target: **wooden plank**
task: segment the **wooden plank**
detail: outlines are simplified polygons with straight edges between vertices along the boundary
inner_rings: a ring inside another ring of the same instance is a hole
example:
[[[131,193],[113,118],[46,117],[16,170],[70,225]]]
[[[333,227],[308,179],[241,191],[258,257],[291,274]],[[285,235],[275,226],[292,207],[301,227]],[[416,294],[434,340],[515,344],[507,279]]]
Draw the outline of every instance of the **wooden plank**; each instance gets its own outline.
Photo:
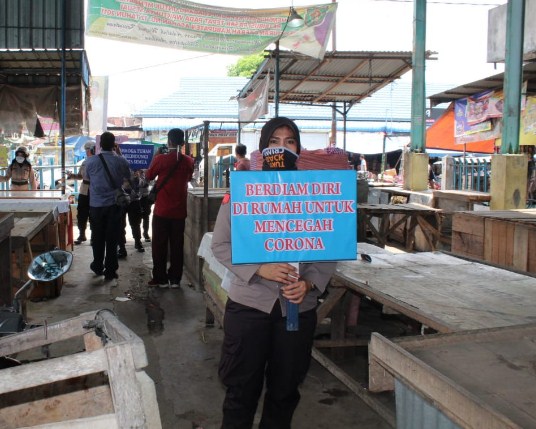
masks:
[[[493,255],[494,246],[493,227],[493,222],[485,222],[484,246],[484,260],[491,262],[496,258],[496,255]]]
[[[471,234],[477,236],[484,237],[484,218],[480,216],[465,212],[455,213],[452,217],[452,230],[458,232]]]
[[[364,347],[368,346],[369,340],[368,338],[344,338],[340,339],[334,339],[318,340],[314,340],[313,347],[320,348],[330,348],[353,347]]]
[[[366,404],[370,407],[392,427],[396,426],[395,412],[382,403],[372,395],[362,386],[349,375],[313,346],[312,353],[312,357],[321,365],[325,368],[346,386],[362,400]]]
[[[36,328],[6,337],[0,338],[0,356],[16,354],[26,350],[84,335],[88,330],[84,328],[84,324],[95,317],[96,311],[91,311],[72,318],[68,319],[50,325]]]
[[[348,288],[364,295],[374,300],[391,308],[396,311],[424,324],[440,332],[451,332],[456,331],[454,327],[449,325],[430,314],[424,314],[414,307],[397,300],[387,294],[382,293],[372,288],[367,284],[357,282],[340,274],[336,274],[334,281]]]
[[[536,273],[536,230],[527,230],[528,238],[528,244],[527,265],[527,271],[530,273]]]
[[[34,362],[30,365],[24,365],[2,370],[2,382],[0,385],[0,394],[38,386],[72,378],[91,374],[107,370],[108,367],[104,349],[89,352],[81,353],[38,362]]]
[[[373,333],[368,353],[383,367],[397,378],[417,392],[421,396],[432,403],[458,425],[465,428],[507,429],[519,429],[523,428],[504,415],[497,413],[494,409],[462,387],[414,356],[403,348],[376,333]]]
[[[463,256],[470,256],[479,259],[484,260],[484,237],[460,232],[456,231],[453,231],[452,234],[451,251],[456,254]]]
[[[463,331],[445,334],[442,333],[423,336],[415,336],[392,338],[391,341],[399,345],[405,349],[413,351],[440,346],[466,343],[471,342],[490,342],[504,340],[505,334],[513,338],[521,338],[536,335],[536,323],[530,323],[528,324],[505,327],[492,328]]]
[[[223,328],[223,323],[225,310],[225,306],[220,300],[215,297],[210,289],[206,289],[204,292],[205,303],[207,308],[214,317]]]
[[[381,366],[379,362],[369,353],[369,391],[375,393],[387,391],[393,391],[395,388],[395,381],[394,376]]]
[[[79,385],[80,390],[73,391],[44,398],[40,398],[30,401],[19,402],[15,405],[4,405],[0,410],[0,416],[9,426],[18,428],[68,420],[73,420],[91,417],[104,414],[112,414],[114,413],[110,389],[108,385],[97,386],[88,388],[82,384]]]
[[[316,310],[317,314],[317,324],[319,324],[324,320],[337,304],[347,291],[347,289],[343,287],[338,287],[330,286],[328,295]]]
[[[0,213],[0,240],[4,240],[2,239],[9,237],[14,226],[14,216],[13,214],[5,213]]]
[[[138,383],[140,387],[140,391],[142,396],[142,403],[147,429],[162,429],[162,426],[156,392],[155,384],[151,378],[143,371],[139,371],[135,374]]]
[[[517,223],[513,225],[514,231],[512,242],[513,247],[512,266],[517,269],[523,271],[528,271],[529,251],[529,232],[528,228],[524,225]]]
[[[139,369],[144,368],[148,365],[148,361],[144,345],[143,340],[124,324],[120,322],[115,313],[109,310],[100,310],[95,313],[95,320],[101,320],[105,323],[104,331],[111,341],[116,345],[127,343],[131,351],[134,362],[134,368]]]
[[[491,199],[491,195],[488,193],[473,191],[449,190],[434,190],[433,193],[434,198],[442,198],[455,200],[469,202],[489,202]]]
[[[120,344],[106,347],[107,362],[114,408],[116,412],[119,427],[124,428],[145,428],[146,424],[143,409],[140,405],[142,404],[142,398],[140,388],[136,379],[134,359],[131,349],[127,344]]]
[[[117,419],[115,414],[108,414],[89,418],[66,421],[34,426],[30,429],[89,429],[87,428],[96,429],[119,429]]]

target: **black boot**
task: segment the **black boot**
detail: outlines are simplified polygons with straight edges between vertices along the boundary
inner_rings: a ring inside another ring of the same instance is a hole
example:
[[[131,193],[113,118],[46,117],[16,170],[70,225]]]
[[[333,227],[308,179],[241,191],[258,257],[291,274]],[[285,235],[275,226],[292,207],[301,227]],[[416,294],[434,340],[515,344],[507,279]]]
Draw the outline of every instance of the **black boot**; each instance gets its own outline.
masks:
[[[120,246],[118,251],[117,254],[118,259],[123,259],[127,257],[127,252],[125,247],[124,246]]]
[[[81,233],[77,239],[74,242],[75,245],[79,245],[83,242],[87,241],[87,239],[84,234]]]
[[[145,232],[144,231],[143,236],[145,240],[145,242],[151,242],[151,239],[148,233],[149,232]]]
[[[136,248],[138,252],[142,253],[146,251],[145,250],[142,245],[141,240],[136,240],[135,243],[135,248]]]

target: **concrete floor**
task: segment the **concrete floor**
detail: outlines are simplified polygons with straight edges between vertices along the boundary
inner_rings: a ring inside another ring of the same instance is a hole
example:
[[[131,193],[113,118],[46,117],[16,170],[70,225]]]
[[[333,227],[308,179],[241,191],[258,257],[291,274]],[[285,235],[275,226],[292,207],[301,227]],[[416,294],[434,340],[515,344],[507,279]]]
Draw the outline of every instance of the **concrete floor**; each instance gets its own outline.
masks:
[[[65,275],[63,288],[60,297],[39,302],[31,302],[28,306],[28,319],[34,323],[53,322],[75,316],[87,311],[105,308],[113,310],[123,322],[144,340],[149,363],[146,371],[155,383],[163,429],[219,429],[224,390],[218,379],[217,370],[223,333],[219,327],[205,327],[205,309],[202,293],[189,286],[185,278],[179,290],[148,289],[146,285],[149,279],[152,265],[150,243],[145,244],[146,253],[136,252],[131,238],[127,242],[128,258],[120,261],[119,280],[106,284],[101,277],[96,278],[89,268],[93,256],[88,242],[74,248],[74,262],[70,272]],[[302,399],[293,420],[293,427],[299,429],[348,428],[373,429],[389,429],[389,425],[313,359],[311,369],[301,389]],[[148,317],[154,314],[157,307],[163,309],[164,319],[161,327],[148,323]],[[359,365],[366,367],[366,354],[359,359]]]

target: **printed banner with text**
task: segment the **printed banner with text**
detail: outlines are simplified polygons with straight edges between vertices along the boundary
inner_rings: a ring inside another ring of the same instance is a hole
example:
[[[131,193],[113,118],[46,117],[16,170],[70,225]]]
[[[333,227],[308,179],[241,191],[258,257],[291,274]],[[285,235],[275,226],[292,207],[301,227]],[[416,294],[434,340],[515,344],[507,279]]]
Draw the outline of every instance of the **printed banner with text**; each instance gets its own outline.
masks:
[[[131,144],[123,143],[120,145],[121,153],[123,156],[129,163],[131,169],[135,171],[137,170],[150,168],[149,167],[153,157],[154,150],[154,146],[151,144]]]
[[[357,192],[355,170],[316,170],[314,171],[232,171],[230,176],[231,190],[231,226],[232,264],[355,260],[357,252]]]
[[[86,35],[178,49],[226,54],[243,55],[262,51],[270,44],[280,39],[280,45],[297,52],[314,57],[323,58],[331,31],[334,24],[337,3],[296,7],[296,11],[304,18],[305,24],[300,28],[291,28],[285,24],[289,16],[290,8],[264,9],[246,9],[226,8],[200,4],[188,1],[173,0],[88,0]]]

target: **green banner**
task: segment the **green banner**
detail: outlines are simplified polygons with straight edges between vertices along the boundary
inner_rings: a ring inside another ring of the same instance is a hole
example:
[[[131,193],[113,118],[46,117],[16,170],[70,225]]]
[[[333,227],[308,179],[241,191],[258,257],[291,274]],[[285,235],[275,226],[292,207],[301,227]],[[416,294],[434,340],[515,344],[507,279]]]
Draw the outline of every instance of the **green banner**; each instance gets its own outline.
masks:
[[[199,4],[187,1],[173,0],[89,0],[86,29],[86,35],[129,42],[153,45],[179,49],[226,54],[244,55],[261,51],[280,38],[280,45],[316,58],[322,58],[333,26],[337,4],[314,5],[294,8],[304,19],[305,25],[298,29],[292,29],[286,25],[291,8],[263,9],[241,9],[225,8]]]

